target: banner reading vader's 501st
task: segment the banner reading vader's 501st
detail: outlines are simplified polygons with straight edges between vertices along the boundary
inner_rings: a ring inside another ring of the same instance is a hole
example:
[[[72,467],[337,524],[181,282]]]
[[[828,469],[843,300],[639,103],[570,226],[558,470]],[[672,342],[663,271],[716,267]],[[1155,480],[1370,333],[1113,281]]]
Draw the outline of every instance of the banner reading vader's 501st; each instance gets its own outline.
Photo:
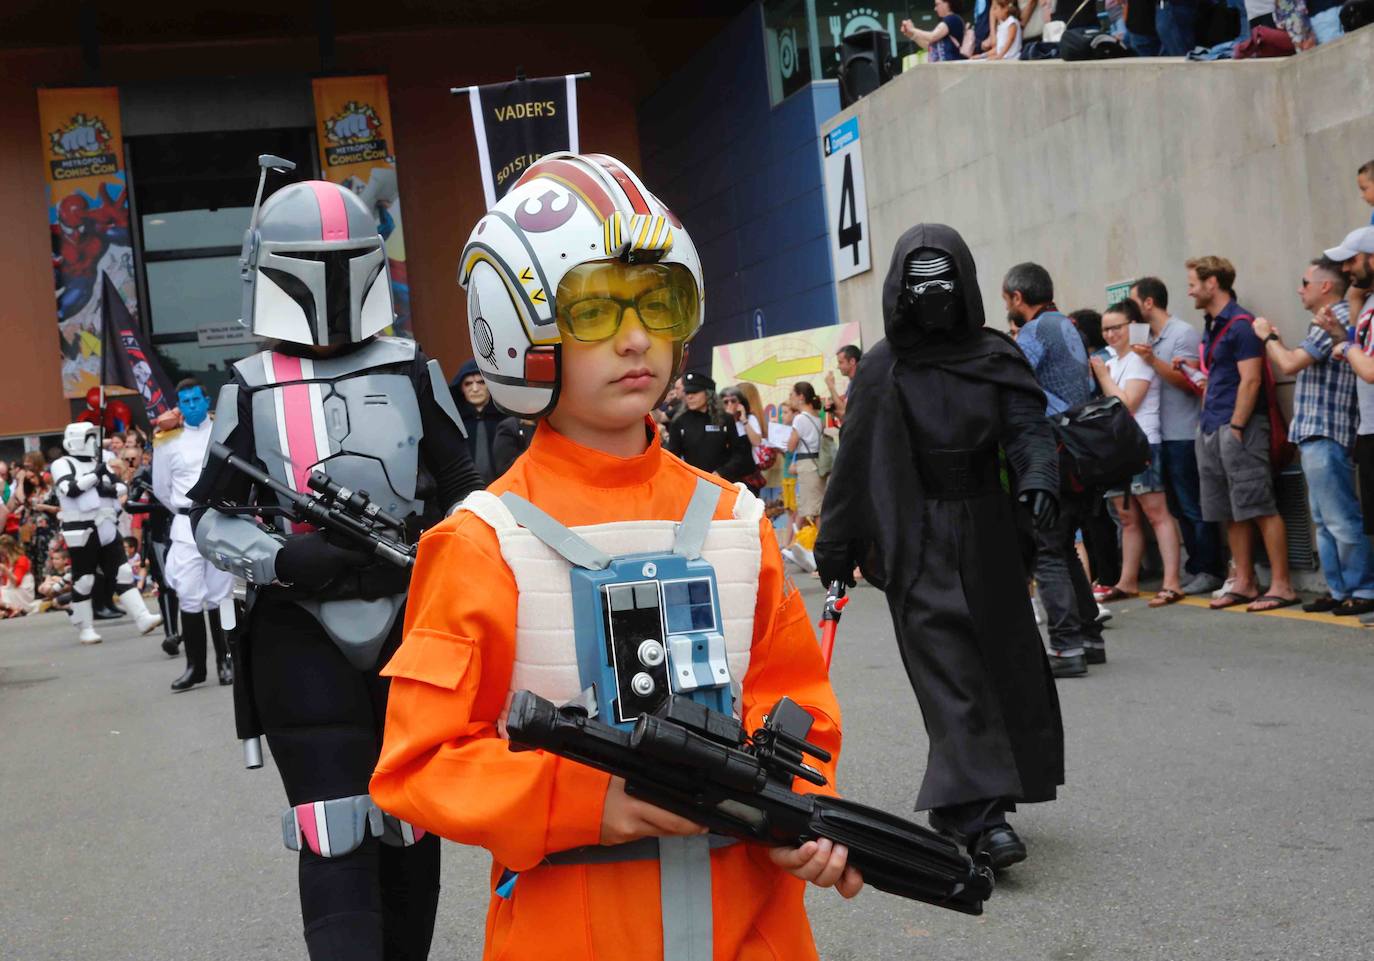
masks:
[[[101,367],[103,296],[118,295],[130,315],[137,316],[138,307],[117,87],[42,89],[37,91],[49,209],[56,310],[59,323],[64,396],[79,398],[99,382]]]
[[[486,205],[490,208],[516,183],[523,171],[545,154],[566,150],[576,153],[579,149],[575,75],[563,77],[525,80],[468,88]]]

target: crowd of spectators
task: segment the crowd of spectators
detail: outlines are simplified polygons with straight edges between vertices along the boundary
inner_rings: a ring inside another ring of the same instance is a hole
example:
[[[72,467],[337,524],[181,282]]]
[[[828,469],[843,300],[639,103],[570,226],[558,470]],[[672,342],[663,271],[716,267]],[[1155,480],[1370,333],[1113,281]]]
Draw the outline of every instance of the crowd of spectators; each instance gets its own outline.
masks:
[[[14,618],[51,609],[65,610],[69,602],[71,586],[70,559],[60,532],[58,499],[49,468],[50,460],[62,455],[60,449],[53,449],[46,458],[40,451],[28,451],[20,461],[0,461],[0,582],[0,618]],[[131,487],[137,475],[150,467],[152,454],[145,431],[135,426],[126,432],[112,433],[104,439],[104,446],[118,457],[112,467],[119,481]],[[148,580],[143,548],[140,515],[121,512],[118,525],[128,552],[139,559],[134,571],[141,590],[156,592],[156,584]],[[109,597],[107,584],[97,589],[96,599],[105,603],[99,606],[105,618],[122,616]]]
[[[1272,56],[1302,51],[1339,39],[1344,33],[1341,16],[1342,0],[1103,0],[1100,9],[1097,0],[935,0],[936,24],[927,31],[904,19],[899,32],[924,52],[927,61],[1048,59],[1059,55],[1059,46],[1066,31],[1087,31],[1115,38],[1117,55],[1189,57],[1200,60],[1228,59],[1237,56]],[[1258,30],[1272,42],[1261,52],[1236,51]],[[1347,0],[1358,5],[1368,0]]]
[[[1110,613],[1100,605],[1139,596],[1141,565],[1151,533],[1158,549],[1161,584],[1149,606],[1166,606],[1190,595],[1210,594],[1209,607],[1269,611],[1300,603],[1289,569],[1288,531],[1276,497],[1276,476],[1295,456],[1302,469],[1325,593],[1303,604],[1304,610],[1374,620],[1374,554],[1367,536],[1374,531],[1374,297],[1374,226],[1365,226],[1293,270],[1296,300],[1309,321],[1302,340],[1290,347],[1272,321],[1245,308],[1237,296],[1237,268],[1223,256],[1201,256],[1180,265],[1201,330],[1171,311],[1170,291],[1162,278],[1144,275],[1130,285],[1128,296],[1102,310],[1058,311],[1050,274],[1033,262],[1012,267],[1001,285],[1012,331],[1047,396],[1047,416],[1064,414],[1095,396],[1116,398],[1129,410],[1150,445],[1149,465],[1120,490],[1064,492],[1060,528],[1036,535],[1035,584],[1049,630],[1052,661],[1059,677],[1083,673],[1101,642],[1100,623]],[[1293,384],[1291,420],[1279,408],[1279,385]],[[1366,195],[1374,163],[1359,173],[1359,188]],[[1268,584],[1259,583],[1259,545],[1268,566]]]

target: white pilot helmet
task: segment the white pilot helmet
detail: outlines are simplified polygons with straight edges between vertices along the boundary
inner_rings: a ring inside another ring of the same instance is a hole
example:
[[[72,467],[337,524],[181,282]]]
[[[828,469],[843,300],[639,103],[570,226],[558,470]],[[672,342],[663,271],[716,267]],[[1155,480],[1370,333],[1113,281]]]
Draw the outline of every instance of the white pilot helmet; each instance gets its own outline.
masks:
[[[467,292],[469,330],[476,361],[496,405],[510,414],[533,418],[548,414],[556,405],[560,382],[562,333],[556,321],[558,286],[571,269],[587,263],[610,260],[660,264],[686,273],[692,286],[690,331],[677,342],[679,368],[683,347],[701,325],[703,306],[702,270],[696,248],[679,220],[625,165],[607,155],[558,152],[540,158],[476,225],[460,257],[459,283]]]
[[[388,258],[373,215],[351,189],[325,181],[304,181],[283,187],[262,203],[245,235],[239,273],[245,284],[241,320],[259,336],[306,345],[325,346],[359,342],[381,332],[394,322]]]
[[[85,459],[95,457],[99,446],[97,425],[87,422],[74,422],[65,427],[63,437],[63,449],[71,456]]]

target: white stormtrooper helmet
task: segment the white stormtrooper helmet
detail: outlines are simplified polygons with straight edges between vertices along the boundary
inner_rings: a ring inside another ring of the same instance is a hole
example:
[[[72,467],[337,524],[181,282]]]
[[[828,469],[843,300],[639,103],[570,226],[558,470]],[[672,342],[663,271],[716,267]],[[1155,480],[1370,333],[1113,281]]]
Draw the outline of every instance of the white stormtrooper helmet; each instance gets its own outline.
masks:
[[[703,314],[702,270],[696,249],[681,222],[622,163],[604,154],[548,154],[528,168],[508,193],[477,223],[460,257],[459,282],[467,292],[470,333],[477,363],[496,405],[509,414],[532,418],[547,415],[556,405],[560,381],[562,332],[557,321],[559,284],[575,267],[599,261],[660,265],[680,314],[670,327],[681,367],[682,349],[700,327]]]
[[[67,454],[82,459],[90,459],[95,457],[99,448],[99,438],[97,426],[88,422],[75,422],[66,426],[63,437],[63,447]]]

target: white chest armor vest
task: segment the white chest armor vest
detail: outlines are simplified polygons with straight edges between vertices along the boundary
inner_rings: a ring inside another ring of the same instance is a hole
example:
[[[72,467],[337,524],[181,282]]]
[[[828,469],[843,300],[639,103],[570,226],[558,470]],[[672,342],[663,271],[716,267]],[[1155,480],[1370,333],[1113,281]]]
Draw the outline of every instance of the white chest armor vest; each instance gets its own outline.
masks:
[[[569,561],[519,524],[502,500],[485,490],[468,495],[461,508],[483,519],[497,534],[502,556],[514,576],[518,592],[515,658],[507,700],[517,690],[529,690],[560,705],[574,699],[583,691],[574,634],[574,616]],[[750,663],[761,556],[759,529],[763,503],[741,486],[731,520],[711,520],[700,554],[714,569],[718,588],[727,663],[737,692]],[[618,522],[569,528],[573,533],[610,556],[672,550],[678,520],[651,520]]]

